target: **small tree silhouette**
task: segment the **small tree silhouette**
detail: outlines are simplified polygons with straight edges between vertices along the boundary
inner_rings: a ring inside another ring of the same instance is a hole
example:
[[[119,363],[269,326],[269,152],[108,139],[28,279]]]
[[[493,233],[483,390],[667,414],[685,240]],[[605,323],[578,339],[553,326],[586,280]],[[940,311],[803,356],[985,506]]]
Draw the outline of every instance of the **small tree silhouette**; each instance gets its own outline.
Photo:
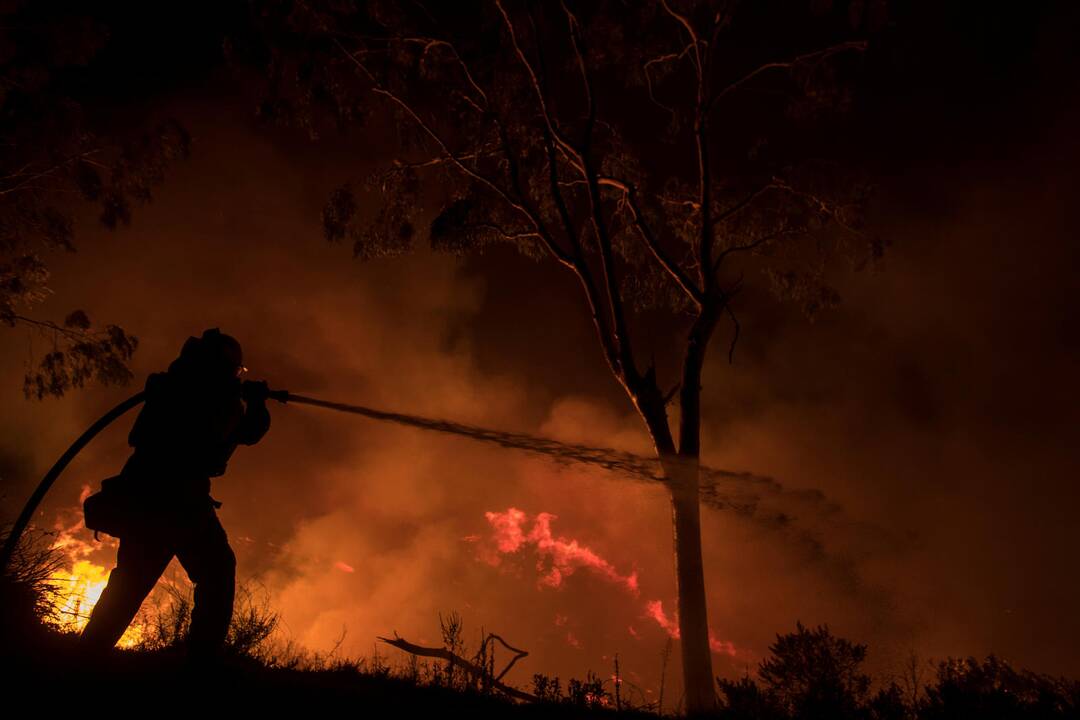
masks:
[[[764,687],[781,709],[793,718],[857,718],[869,692],[871,678],[860,670],[866,656],[867,646],[833,636],[826,625],[811,630],[798,623],[795,632],[777,636],[776,642],[770,646],[771,656],[761,663],[758,674]]]

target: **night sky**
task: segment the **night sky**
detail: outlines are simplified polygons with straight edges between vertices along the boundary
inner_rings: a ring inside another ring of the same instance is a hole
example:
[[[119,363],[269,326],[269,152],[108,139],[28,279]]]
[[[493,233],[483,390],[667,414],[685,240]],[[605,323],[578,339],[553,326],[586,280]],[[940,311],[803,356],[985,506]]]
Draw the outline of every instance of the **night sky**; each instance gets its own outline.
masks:
[[[997,653],[1035,671],[1080,676],[1080,575],[1076,571],[1080,420],[1077,179],[1080,150],[1075,8],[1051,2],[1000,10],[981,3],[896,5],[892,29],[874,46],[850,122],[852,144],[877,186],[868,226],[889,244],[880,267],[854,272],[840,263],[829,271],[843,302],[812,321],[753,285],[738,298],[742,333],[729,365],[726,326],[714,341],[703,380],[703,462],[768,475],[794,490],[821,490],[825,504],[793,492],[778,502],[799,522],[780,529],[725,513],[702,511],[710,626],[727,650],[714,655],[717,674],[734,677],[757,665],[773,638],[802,620],[867,643],[875,672],[896,671],[912,651],[924,659]],[[23,328],[3,329],[0,367],[0,519],[11,521],[41,475],[82,429],[174,359],[186,337],[216,326],[240,339],[251,375],[303,394],[649,454],[650,442],[627,399],[606,368],[577,289],[568,274],[499,246],[462,259],[426,250],[364,263],[323,240],[319,213],[333,188],[386,162],[395,130],[385,121],[319,137],[257,119],[258,70],[223,58],[222,38],[243,35],[246,10],[195,9],[175,2],[156,12],[126,8],[101,11],[112,35],[99,57],[69,80],[93,119],[123,128],[176,117],[192,135],[191,157],[170,169],[154,200],[115,233],[99,226],[91,209],[77,208],[77,252],[50,254],[52,294],[36,311],[57,318],[77,306],[140,337],[130,388],[89,387],[59,399],[24,400],[21,377],[42,340]],[[439,643],[438,612],[459,611],[469,631],[492,630],[531,652],[517,682],[540,670],[567,676],[607,667],[614,653],[641,686],[655,686],[666,635],[653,603],[674,608],[670,505],[663,490],[583,467],[562,467],[518,453],[303,407],[272,406],[273,428],[260,446],[241,449],[212,490],[239,560],[238,574],[264,586],[291,637],[311,648],[354,654],[371,654],[376,634]],[[35,523],[72,522],[82,488],[116,472],[126,457],[127,417],[84,452],[53,491]],[[607,564],[565,570],[558,587],[535,565],[552,561],[541,542],[501,554],[498,523],[512,507],[523,511],[526,531],[547,522],[554,540],[578,540]],[[643,319],[642,351],[670,371],[671,335]],[[114,557],[108,544],[93,557],[107,568]]]

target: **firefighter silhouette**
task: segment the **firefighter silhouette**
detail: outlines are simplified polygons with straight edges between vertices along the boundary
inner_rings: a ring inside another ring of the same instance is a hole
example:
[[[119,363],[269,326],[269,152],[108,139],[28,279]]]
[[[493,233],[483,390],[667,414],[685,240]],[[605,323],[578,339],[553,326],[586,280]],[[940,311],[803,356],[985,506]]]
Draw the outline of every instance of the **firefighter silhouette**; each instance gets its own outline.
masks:
[[[149,375],[145,389],[145,403],[128,437],[133,452],[118,477],[111,480],[128,500],[115,566],[83,632],[81,642],[83,649],[92,653],[105,651],[118,641],[175,555],[195,587],[188,645],[189,656],[194,660],[211,659],[220,654],[231,622],[235,586],[235,556],[215,510],[221,505],[210,496],[211,478],[222,475],[237,445],[255,445],[269,429],[270,417],[266,407],[267,383],[242,380],[244,369],[241,346],[235,339],[212,328],[198,338],[189,338],[167,372]]]

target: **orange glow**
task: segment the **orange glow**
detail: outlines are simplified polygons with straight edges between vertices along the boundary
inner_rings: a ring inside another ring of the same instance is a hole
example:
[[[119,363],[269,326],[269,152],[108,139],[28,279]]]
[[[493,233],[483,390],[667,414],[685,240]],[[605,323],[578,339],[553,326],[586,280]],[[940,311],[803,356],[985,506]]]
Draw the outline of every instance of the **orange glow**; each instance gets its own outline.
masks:
[[[68,558],[69,565],[52,573],[49,580],[52,611],[43,619],[49,624],[65,632],[79,633],[84,628],[107,583],[109,574],[105,567],[94,562],[90,558],[103,547],[116,546],[116,540],[105,539],[100,543],[91,543],[83,539],[89,532],[82,525],[81,506],[62,513],[55,523],[56,538],[51,547]],[[129,648],[139,645],[143,638],[144,630],[142,624],[136,622],[130,625],[118,643],[119,647]],[[80,495],[80,504],[91,492],[89,485],[83,485]]]
[[[581,568],[589,569],[635,596],[639,596],[639,578],[636,570],[627,575],[620,574],[612,564],[597,553],[574,539],[553,535],[551,522],[557,518],[553,513],[541,512],[536,514],[531,528],[526,532],[527,513],[517,508],[512,507],[503,512],[486,511],[485,516],[493,530],[491,541],[495,552],[484,546],[480,547],[481,558],[496,566],[501,563],[501,556],[516,553],[530,545],[537,554],[538,587],[560,588],[564,578]],[[645,603],[644,617],[651,619],[672,639],[678,640],[680,636],[677,615],[667,616],[661,600],[650,600]],[[718,639],[710,628],[709,645],[712,652],[734,657],[739,654],[732,641]],[[567,632],[566,641],[571,647],[580,648],[582,643],[571,633]],[[569,618],[557,613],[554,624],[559,627],[565,627]],[[633,638],[639,638],[638,632],[632,627],[627,628]]]
[[[107,583],[108,575],[105,568],[86,560],[76,560],[69,570],[59,570],[50,577],[53,589],[55,608],[45,619],[48,623],[66,632],[81,632],[87,623],[91,613]],[[117,644],[121,647],[129,648],[139,645],[143,636],[143,628],[139,623],[133,623],[126,631]]]
[[[654,600],[646,603],[646,615],[653,620],[673,639],[679,639],[680,635],[678,624],[677,615],[670,617],[664,612],[662,601]],[[709,645],[712,653],[736,657],[738,652],[735,646],[731,641],[721,640],[716,637],[711,627],[709,633]]]
[[[561,586],[564,579],[580,568],[591,569],[609,581],[622,586],[634,595],[639,592],[637,571],[622,576],[613,565],[589,548],[580,544],[577,540],[554,536],[551,529],[551,522],[558,517],[550,513],[542,512],[536,515],[531,530],[526,534],[523,527],[527,518],[526,513],[512,506],[506,512],[486,512],[485,516],[494,529],[494,543],[499,553],[507,554],[516,552],[526,545],[534,546],[538,556],[537,569],[541,574],[540,585],[556,588]],[[491,563],[497,565],[500,558],[496,555],[488,557]]]
[[[664,611],[662,601],[658,600],[653,600],[646,603],[646,612],[647,616],[655,621],[668,635],[674,639],[679,639],[680,636],[677,621],[669,618]]]

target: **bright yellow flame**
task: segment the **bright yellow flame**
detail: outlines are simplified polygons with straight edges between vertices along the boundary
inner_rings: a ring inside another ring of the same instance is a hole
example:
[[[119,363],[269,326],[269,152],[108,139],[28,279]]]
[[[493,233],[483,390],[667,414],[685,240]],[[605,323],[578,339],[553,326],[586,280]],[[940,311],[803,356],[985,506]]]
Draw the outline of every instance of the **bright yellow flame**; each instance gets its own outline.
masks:
[[[81,507],[74,507],[60,513],[54,525],[56,536],[51,548],[67,557],[71,564],[70,569],[59,569],[50,576],[50,590],[52,610],[44,621],[63,631],[75,633],[81,632],[88,622],[91,613],[106,586],[109,574],[104,567],[85,559],[99,550],[100,546],[83,539],[89,535],[83,525]],[[136,622],[129,626],[118,643],[119,647],[129,648],[139,645],[143,638],[144,631],[142,623]],[[91,488],[84,484],[80,497],[81,502],[91,493]]]
[[[108,575],[104,567],[95,564],[86,560],[76,560],[70,570],[58,570],[50,578],[53,589],[54,609],[45,621],[67,632],[81,632],[87,623],[91,612],[98,601],[107,583]],[[142,641],[143,629],[140,624],[132,623],[118,642],[119,647],[129,648],[138,645]]]

